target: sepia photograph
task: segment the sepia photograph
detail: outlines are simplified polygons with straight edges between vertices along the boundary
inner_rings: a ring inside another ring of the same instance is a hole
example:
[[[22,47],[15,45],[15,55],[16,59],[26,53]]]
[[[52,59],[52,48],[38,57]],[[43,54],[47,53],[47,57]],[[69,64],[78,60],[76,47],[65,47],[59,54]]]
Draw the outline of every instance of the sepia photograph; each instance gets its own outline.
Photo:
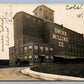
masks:
[[[84,81],[84,4],[57,4],[44,4],[34,4],[36,3],[28,4],[16,4],[13,3],[9,4],[0,4],[0,81],[49,81]]]

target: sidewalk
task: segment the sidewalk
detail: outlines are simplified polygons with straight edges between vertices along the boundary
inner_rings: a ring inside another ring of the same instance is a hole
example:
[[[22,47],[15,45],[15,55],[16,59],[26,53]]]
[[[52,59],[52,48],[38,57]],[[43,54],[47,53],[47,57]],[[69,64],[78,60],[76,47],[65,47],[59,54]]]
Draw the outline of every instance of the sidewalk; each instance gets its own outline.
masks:
[[[64,81],[84,81],[84,78],[76,77],[69,76],[57,75],[50,74],[37,72],[30,69],[30,67],[27,68],[23,70],[21,70],[22,73],[26,75],[29,75],[33,77],[38,78],[45,80],[52,80],[52,81],[56,80],[59,81],[57,80]]]

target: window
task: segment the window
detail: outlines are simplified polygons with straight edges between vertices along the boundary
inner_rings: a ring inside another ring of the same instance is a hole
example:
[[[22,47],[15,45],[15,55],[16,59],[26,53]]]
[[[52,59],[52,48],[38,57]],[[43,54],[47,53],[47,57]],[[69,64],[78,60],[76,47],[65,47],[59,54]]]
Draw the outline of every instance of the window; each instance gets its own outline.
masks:
[[[38,48],[38,46],[35,45],[34,48],[36,51]]]
[[[24,47],[24,53],[28,52],[27,51],[27,47]]]
[[[50,51],[53,51],[53,48],[50,48]]]
[[[51,18],[50,21],[53,21]]]
[[[32,48],[31,44],[28,48],[31,49],[32,49]]]
[[[68,42],[68,38],[66,38],[66,42]]]
[[[31,54],[29,57],[30,61],[32,58]]]
[[[19,53],[23,53],[23,48],[19,48]]]
[[[67,33],[65,31],[65,36],[67,36]]]
[[[47,59],[49,59],[49,56],[44,57]]]
[[[67,42],[67,37],[63,37],[63,41]]]
[[[47,10],[46,11],[47,13]]]
[[[55,33],[58,33],[58,29],[56,27],[55,29]]]
[[[27,56],[26,56],[23,58],[27,59]]]
[[[53,14],[52,12],[51,15]]]
[[[48,51],[48,47],[45,47],[45,51]]]
[[[38,9],[41,11],[42,9],[43,8]]]
[[[48,62],[49,59],[49,56],[45,56],[45,58]]]
[[[38,58],[38,55],[35,55],[35,58]]]
[[[50,56],[50,59],[53,60],[53,56]]]
[[[37,13],[34,14],[37,15]]]
[[[40,50],[43,51],[43,46],[42,47],[41,45]]]
[[[25,52],[27,49],[27,47],[24,47]]]

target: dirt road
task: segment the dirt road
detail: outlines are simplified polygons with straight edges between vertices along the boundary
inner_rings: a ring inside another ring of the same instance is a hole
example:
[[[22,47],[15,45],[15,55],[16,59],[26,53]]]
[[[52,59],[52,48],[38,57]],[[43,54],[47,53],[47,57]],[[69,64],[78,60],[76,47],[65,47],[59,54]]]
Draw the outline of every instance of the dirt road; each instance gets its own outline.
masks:
[[[21,74],[21,70],[26,68],[28,67],[13,67],[11,68],[0,68],[0,80],[17,80],[15,81],[20,80],[31,80],[29,81],[34,80],[35,81],[36,80],[40,80],[42,79],[37,79],[30,76],[27,76],[22,73]]]

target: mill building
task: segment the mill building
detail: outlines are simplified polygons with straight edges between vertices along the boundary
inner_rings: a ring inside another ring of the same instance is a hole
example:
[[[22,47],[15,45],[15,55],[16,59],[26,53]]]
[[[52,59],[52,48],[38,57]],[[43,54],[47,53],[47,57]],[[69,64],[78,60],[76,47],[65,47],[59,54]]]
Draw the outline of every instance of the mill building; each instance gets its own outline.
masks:
[[[17,13],[16,14],[13,19],[14,19],[14,46],[9,48],[10,59],[9,60],[10,65],[20,64],[24,62],[26,62],[30,64],[31,65],[45,62],[50,63],[54,62],[58,59],[56,58],[70,59],[83,59],[84,57],[84,39],[83,34],[76,32],[67,28],[62,25],[58,24],[54,22],[54,10],[51,9],[44,5],[40,5],[33,11],[34,15],[34,16],[29,14],[22,11]]]

